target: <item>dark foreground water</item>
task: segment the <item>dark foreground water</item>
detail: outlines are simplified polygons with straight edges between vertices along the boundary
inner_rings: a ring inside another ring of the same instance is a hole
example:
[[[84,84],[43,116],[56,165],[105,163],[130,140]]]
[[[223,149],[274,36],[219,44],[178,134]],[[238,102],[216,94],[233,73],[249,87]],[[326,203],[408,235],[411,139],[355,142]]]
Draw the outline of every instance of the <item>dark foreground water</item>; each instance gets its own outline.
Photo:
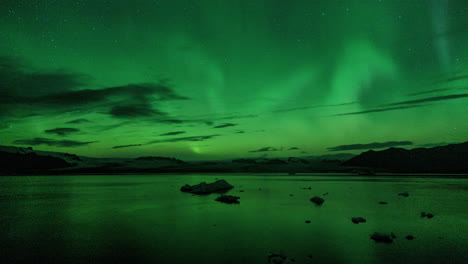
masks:
[[[126,175],[122,176],[60,176],[0,177],[0,263],[218,263],[267,263],[267,255],[272,252],[282,253],[295,259],[296,263],[468,263],[468,179],[458,179],[389,177],[374,179],[361,177],[341,176],[219,175]],[[204,181],[212,181],[216,178],[224,178],[237,187],[228,193],[240,196],[241,205],[224,204],[214,201],[218,195],[196,196],[178,191],[183,183],[195,184]],[[392,244],[376,243],[368,237],[374,232],[393,232],[397,237]],[[312,196],[326,194],[324,203],[320,208],[309,201]],[[351,222],[352,216],[361,216],[367,219],[367,223],[357,225]],[[432,219],[420,218],[421,211],[431,212],[436,216]],[[412,241],[404,239],[409,233],[416,238]],[[401,192],[409,192],[410,197],[397,196]],[[377,203],[386,200],[387,206]],[[301,188],[310,186],[311,190]]]

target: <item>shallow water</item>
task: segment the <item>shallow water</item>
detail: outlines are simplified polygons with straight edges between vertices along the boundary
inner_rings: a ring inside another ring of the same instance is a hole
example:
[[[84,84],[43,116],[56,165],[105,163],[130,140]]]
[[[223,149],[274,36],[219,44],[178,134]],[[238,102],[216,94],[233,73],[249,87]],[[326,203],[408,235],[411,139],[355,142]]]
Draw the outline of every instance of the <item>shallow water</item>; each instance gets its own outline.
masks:
[[[254,175],[214,175],[153,175],[0,177],[0,263],[40,262],[55,263],[130,263],[267,263],[267,255],[272,252],[282,253],[295,259],[295,263],[467,263],[468,259],[468,179],[438,178],[392,177],[372,178],[348,176],[316,176]],[[216,177],[225,179],[237,187],[227,192],[241,197],[239,205],[224,204],[214,201],[218,194],[196,196],[178,191],[184,183],[195,184],[201,181],[213,181]],[[374,232],[393,232],[397,237],[392,244],[376,243],[368,237]],[[325,202],[320,208],[308,200],[315,195],[325,197]],[[367,223],[353,224],[350,219],[355,216],[367,218]],[[421,211],[431,212],[436,216],[432,219],[420,218]],[[409,192],[409,197],[397,196],[401,192]],[[410,234],[416,237],[411,241],[403,238]],[[386,200],[387,206],[377,203]],[[302,188],[311,186],[311,190]]]

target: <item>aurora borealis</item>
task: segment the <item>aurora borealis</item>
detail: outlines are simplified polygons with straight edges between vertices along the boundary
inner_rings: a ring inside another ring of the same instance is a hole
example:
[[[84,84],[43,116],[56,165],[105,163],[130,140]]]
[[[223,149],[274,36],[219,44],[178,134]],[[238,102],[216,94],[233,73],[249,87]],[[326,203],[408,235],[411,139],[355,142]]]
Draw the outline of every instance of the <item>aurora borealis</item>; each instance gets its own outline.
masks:
[[[397,146],[411,147],[430,146],[468,140],[468,2],[461,0],[352,0],[294,1],[260,0],[167,0],[163,1],[147,0],[60,0],[2,0],[0,12],[0,145],[31,146],[40,150],[62,151],[94,157],[132,157],[154,155],[197,160],[239,157],[321,155],[335,150],[358,153],[364,149]]]

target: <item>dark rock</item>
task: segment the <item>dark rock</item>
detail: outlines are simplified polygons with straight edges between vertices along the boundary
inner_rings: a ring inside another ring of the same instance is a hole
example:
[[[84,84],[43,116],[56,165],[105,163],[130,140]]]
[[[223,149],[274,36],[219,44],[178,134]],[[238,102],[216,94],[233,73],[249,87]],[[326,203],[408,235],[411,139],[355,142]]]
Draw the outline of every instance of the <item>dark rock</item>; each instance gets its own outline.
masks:
[[[309,187],[305,187],[301,189],[311,190],[313,188]]]
[[[214,200],[221,202],[231,204],[238,204],[241,203],[237,200],[241,198],[240,197],[228,195],[222,195],[217,198]]]
[[[422,212],[421,215],[421,217],[425,218],[423,217],[425,217],[429,219],[434,217],[435,216],[431,213]]]
[[[370,168],[359,168],[361,169],[356,169],[352,171],[357,175],[364,176],[374,176],[375,174],[374,170]]]
[[[378,243],[392,243],[395,237],[392,232],[392,234],[387,234],[375,232],[375,233],[370,236],[370,240],[371,239]]]
[[[327,192],[322,195],[326,196],[330,193]]]
[[[192,186],[187,184],[183,186],[179,189],[183,192],[188,192],[194,194],[208,194],[216,192],[225,191],[233,188],[235,186],[233,186],[226,181],[224,180],[218,180],[218,181],[211,183],[208,184],[204,182],[201,183],[196,185],[192,185]]]
[[[414,238],[415,237],[411,235],[407,235],[405,238],[408,240],[413,240]]]
[[[385,205],[388,204],[388,203],[384,201],[380,201],[379,204]]]
[[[286,263],[287,259],[288,259],[287,256],[286,256],[282,254],[275,254],[273,253],[268,256],[268,263],[271,264],[281,264]]]
[[[409,195],[409,193],[407,192],[403,192],[398,194],[399,196],[408,197]]]
[[[320,205],[324,203],[324,199],[317,196],[316,196],[312,198],[309,200],[317,205]]]
[[[365,223],[366,221],[367,220],[361,217],[353,217],[352,220],[353,223],[357,224],[361,223]]]
[[[308,224],[312,222],[310,220],[306,220],[306,221],[304,222]]]

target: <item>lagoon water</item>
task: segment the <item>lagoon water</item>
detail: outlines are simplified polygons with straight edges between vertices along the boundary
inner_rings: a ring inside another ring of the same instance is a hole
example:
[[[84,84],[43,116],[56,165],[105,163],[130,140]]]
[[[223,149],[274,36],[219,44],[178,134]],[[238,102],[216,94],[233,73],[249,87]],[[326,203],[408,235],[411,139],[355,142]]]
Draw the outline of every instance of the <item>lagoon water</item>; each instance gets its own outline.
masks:
[[[239,175],[213,175],[180,175],[42,176],[0,177],[0,263],[256,263],[267,263],[269,253],[281,253],[295,259],[296,263],[468,263],[468,180],[460,178],[388,177],[371,178],[341,175],[290,176],[277,174]],[[225,179],[236,187],[227,193],[241,197],[239,206],[215,202],[216,194],[198,196],[180,192],[179,188],[185,183],[194,184],[204,181],[211,182],[218,178]],[[368,237],[374,232],[393,232],[397,237],[392,244],[376,243]],[[325,203],[319,207],[308,200],[315,195],[325,197]],[[361,216],[367,219],[367,223],[355,224],[350,221],[353,216]],[[420,218],[421,211],[431,212],[436,216],[432,219]],[[409,234],[415,236],[414,241],[404,239]],[[397,196],[402,192],[409,192],[409,197]],[[387,206],[378,201],[387,201]]]

